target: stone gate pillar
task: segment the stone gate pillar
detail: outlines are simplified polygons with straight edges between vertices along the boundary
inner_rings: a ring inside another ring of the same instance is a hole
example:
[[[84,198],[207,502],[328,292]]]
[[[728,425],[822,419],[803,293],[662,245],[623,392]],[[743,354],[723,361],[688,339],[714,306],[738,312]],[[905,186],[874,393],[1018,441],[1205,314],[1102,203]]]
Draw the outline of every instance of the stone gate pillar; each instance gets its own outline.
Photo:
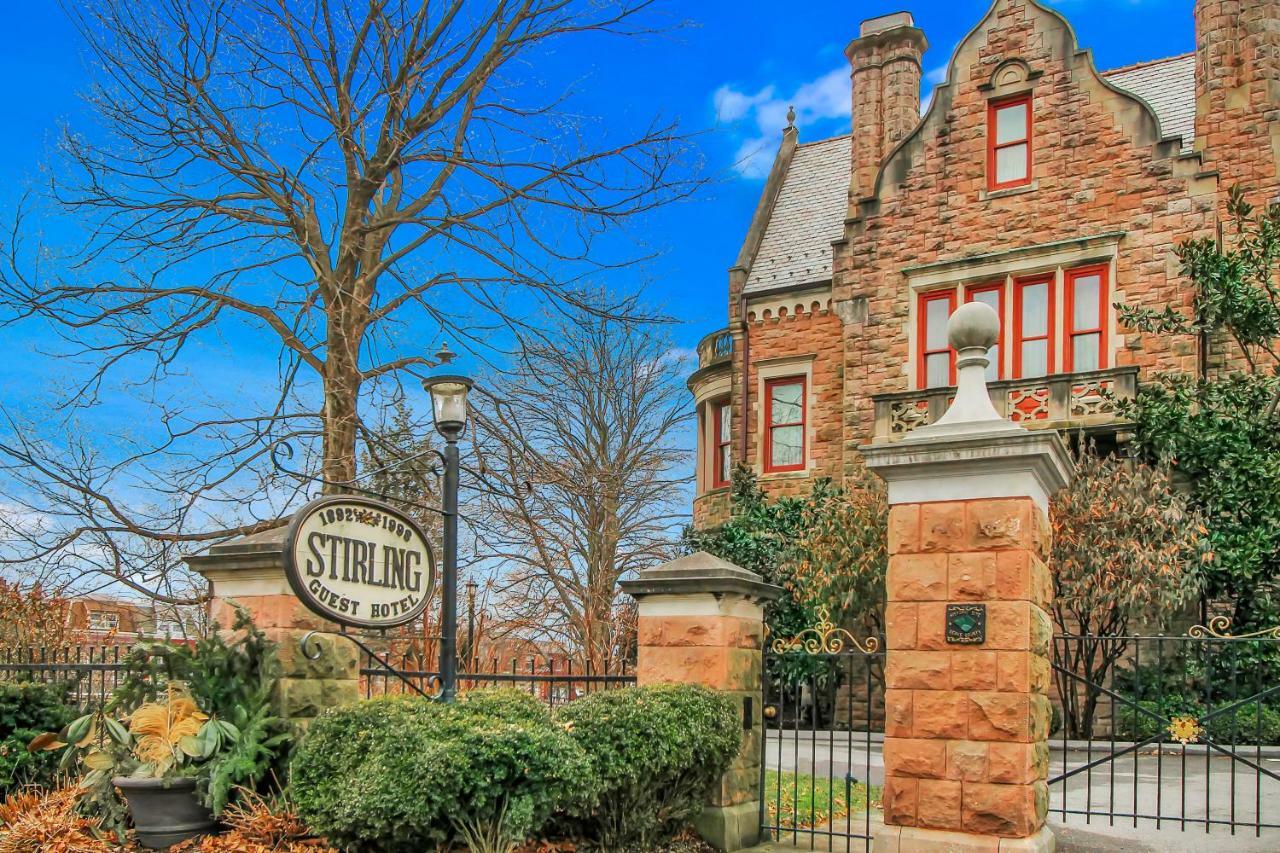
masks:
[[[757,844],[760,824],[759,782],[761,761],[763,604],[781,594],[780,588],[763,582],[758,575],[701,551],[639,574],[639,579],[622,583],[622,589],[637,599],[639,607],[637,681],[640,686],[667,683],[695,683],[729,693],[744,716],[740,750],[695,824],[703,839],[721,851],[737,851]]]
[[[210,621],[221,630],[228,630],[233,625],[237,606],[248,611],[257,627],[277,645],[282,671],[276,695],[277,712],[303,728],[325,709],[356,701],[359,697],[359,653],[351,641],[327,634],[314,636],[308,645],[310,656],[302,654],[301,641],[311,630],[334,631],[339,627],[312,613],[292,592],[284,571],[284,526],[215,545],[204,554],[187,557],[187,564],[210,581],[213,596],[210,605]]]
[[[916,430],[900,441],[862,448],[868,465],[888,483],[890,510],[886,624],[887,633],[884,828],[876,834],[876,851],[1053,851],[1054,837],[1046,825],[1051,621],[1048,614],[1053,588],[1047,565],[1050,543],[1048,500],[1071,476],[1071,460],[1056,431],[1029,431],[999,417],[990,401],[984,379],[988,351],[999,329],[994,310],[971,302],[952,315],[948,328],[951,344],[958,352],[959,385],[952,407],[936,424]]]

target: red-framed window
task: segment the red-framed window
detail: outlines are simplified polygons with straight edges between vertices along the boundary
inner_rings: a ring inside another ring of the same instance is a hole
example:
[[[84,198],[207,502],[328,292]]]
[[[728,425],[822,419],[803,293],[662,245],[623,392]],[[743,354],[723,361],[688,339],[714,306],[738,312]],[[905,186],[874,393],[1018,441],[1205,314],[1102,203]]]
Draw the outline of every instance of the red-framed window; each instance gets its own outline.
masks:
[[[712,402],[712,430],[711,479],[712,489],[730,485],[732,469],[731,448],[731,406],[728,400]]]
[[[954,288],[949,290],[920,293],[918,302],[917,331],[920,348],[917,370],[917,381],[920,388],[945,387],[955,383],[955,354],[949,345],[947,337],[947,321],[955,309],[956,294]]]
[[[1022,186],[1030,183],[1032,158],[1031,143],[1032,130],[1031,99],[1030,94],[991,102],[988,109],[988,189],[993,190]]]
[[[1046,376],[1054,372],[1054,278],[1050,275],[1018,279],[1014,280],[1013,374],[1015,378]]]
[[[1066,344],[1064,351],[1065,371],[1070,372],[1097,370],[1107,367],[1107,266],[1100,265],[1071,270],[1066,273],[1064,301]]]
[[[989,364],[986,373],[987,381],[993,381],[1003,378],[1003,367],[1002,358],[1004,350],[1003,344],[1005,340],[1005,321],[1004,302],[1005,282],[1001,281],[968,285],[965,289],[965,302],[982,302],[993,308],[998,316],[1000,324],[997,341],[988,351]]]
[[[764,471],[777,472],[802,470],[805,466],[805,436],[807,420],[806,403],[806,381],[804,377],[788,377],[768,380],[765,386],[765,409],[767,418],[764,446]]]

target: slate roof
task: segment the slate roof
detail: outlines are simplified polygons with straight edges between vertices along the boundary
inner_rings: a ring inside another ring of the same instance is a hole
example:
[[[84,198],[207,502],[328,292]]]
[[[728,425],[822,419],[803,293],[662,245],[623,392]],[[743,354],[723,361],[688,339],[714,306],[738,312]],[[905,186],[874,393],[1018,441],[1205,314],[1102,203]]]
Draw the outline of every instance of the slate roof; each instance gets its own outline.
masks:
[[[829,281],[831,277],[832,253],[831,242],[843,236],[843,226],[848,204],[848,189],[851,176],[851,137],[846,135],[797,146],[744,287],[746,293],[755,293],[784,287]]]
[[[798,145],[746,280],[744,291],[752,295],[783,288],[824,283],[831,279],[832,253],[831,242],[842,237],[851,169],[851,138],[847,135]],[[1186,54],[1101,72],[1111,83],[1141,96],[1156,111],[1164,137],[1182,136],[1182,152],[1192,151],[1194,140],[1195,89],[1195,55]]]
[[[1195,54],[1186,54],[1102,72],[1109,82],[1140,96],[1151,105],[1160,121],[1164,137],[1181,136],[1183,153],[1192,151],[1194,143],[1195,94]]]

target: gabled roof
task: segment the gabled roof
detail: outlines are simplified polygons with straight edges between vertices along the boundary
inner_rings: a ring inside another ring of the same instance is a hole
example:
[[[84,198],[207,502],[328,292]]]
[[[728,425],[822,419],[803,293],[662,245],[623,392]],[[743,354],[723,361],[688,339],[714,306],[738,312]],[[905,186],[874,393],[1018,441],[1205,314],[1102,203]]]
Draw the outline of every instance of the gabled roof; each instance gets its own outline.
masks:
[[[1101,72],[1108,81],[1141,97],[1156,111],[1164,137],[1181,136],[1183,153],[1191,151],[1194,145],[1195,97],[1195,74],[1196,60],[1194,54],[1185,54]]]
[[[848,205],[848,191],[851,174],[851,137],[847,135],[797,146],[748,275],[743,292],[752,293],[830,280],[832,260],[831,241],[841,238]]]
[[[748,295],[826,282],[831,279],[832,259],[831,242],[842,238],[851,174],[851,137],[847,135],[799,145],[794,153],[748,273],[744,291]],[[1193,150],[1195,106],[1195,54],[1186,54],[1101,72],[1109,82],[1139,96],[1155,110],[1164,137],[1181,136],[1183,153]]]

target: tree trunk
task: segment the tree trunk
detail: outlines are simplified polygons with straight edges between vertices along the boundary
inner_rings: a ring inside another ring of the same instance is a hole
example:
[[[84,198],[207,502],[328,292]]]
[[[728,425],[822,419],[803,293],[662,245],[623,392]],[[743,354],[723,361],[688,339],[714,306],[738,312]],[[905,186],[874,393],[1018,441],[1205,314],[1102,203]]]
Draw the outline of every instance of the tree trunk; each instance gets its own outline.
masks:
[[[351,307],[338,305],[330,311],[324,379],[323,442],[323,456],[321,474],[325,481],[324,494],[344,493],[348,490],[339,484],[353,480],[357,472],[357,444],[358,401],[362,378],[358,360],[364,324],[354,317]]]

